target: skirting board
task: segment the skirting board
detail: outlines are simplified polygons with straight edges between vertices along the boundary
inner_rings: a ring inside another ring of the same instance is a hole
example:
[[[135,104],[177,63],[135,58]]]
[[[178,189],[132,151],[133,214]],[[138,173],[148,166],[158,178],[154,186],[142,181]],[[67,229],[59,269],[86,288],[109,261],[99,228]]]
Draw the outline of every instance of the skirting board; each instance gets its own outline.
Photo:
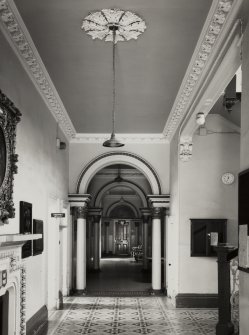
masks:
[[[218,294],[184,294],[179,293],[175,298],[176,307],[179,308],[218,308]]]
[[[26,325],[26,334],[28,335],[32,335],[36,334],[37,335],[42,331],[43,331],[46,326],[47,326],[48,320],[48,311],[46,306],[45,305],[39,309],[27,322]]]

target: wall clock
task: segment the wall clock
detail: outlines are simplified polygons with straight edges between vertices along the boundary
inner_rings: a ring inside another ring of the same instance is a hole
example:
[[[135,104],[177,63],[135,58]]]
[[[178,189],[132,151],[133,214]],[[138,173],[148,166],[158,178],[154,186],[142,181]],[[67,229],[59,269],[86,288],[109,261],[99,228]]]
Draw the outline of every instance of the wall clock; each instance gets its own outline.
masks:
[[[227,185],[229,185],[233,183],[235,178],[233,174],[229,172],[227,172],[223,174],[222,177],[222,182]]]

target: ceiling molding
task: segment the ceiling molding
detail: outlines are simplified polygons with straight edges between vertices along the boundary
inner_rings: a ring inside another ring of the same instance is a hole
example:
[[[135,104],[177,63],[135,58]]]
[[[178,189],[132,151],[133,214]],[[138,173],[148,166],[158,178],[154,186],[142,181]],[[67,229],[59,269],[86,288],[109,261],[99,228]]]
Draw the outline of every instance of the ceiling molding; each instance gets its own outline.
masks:
[[[121,141],[125,143],[154,144],[160,144],[169,143],[179,125],[188,111],[194,99],[196,94],[211,66],[217,52],[221,47],[226,38],[234,18],[237,14],[242,3],[242,0],[213,0],[213,2],[192,58],[179,90],[174,104],[162,134],[117,134]],[[67,139],[74,143],[100,143],[109,138],[109,134],[77,134],[70,118],[48,73],[13,0],[0,0],[0,27],[23,66],[54,117],[59,124]]]
[[[169,141],[165,136],[165,135],[160,133],[156,134],[125,134],[121,133],[123,134],[116,134],[116,137],[122,142],[128,144],[128,143],[147,144],[162,144],[169,143]],[[72,138],[70,142],[73,143],[83,143],[87,144],[92,143],[102,143],[110,137],[110,134],[89,134],[77,133],[74,138]]]
[[[190,112],[190,116],[182,126],[180,133],[180,143],[192,142],[193,135],[199,126],[196,121],[196,116],[198,112],[202,112],[206,118],[212,108],[233,77],[241,63],[241,54],[240,56],[242,39],[240,28],[240,22],[237,20],[230,31],[230,33],[223,45],[224,49],[217,55],[216,59],[218,63],[214,62],[213,67],[209,69],[209,74],[207,75],[204,90],[200,86],[195,105],[193,102]]]
[[[76,131],[61,100],[57,91],[46,69],[30,35],[23,21],[13,0],[0,0],[0,28],[6,37],[12,48],[18,57],[27,73],[45,102],[48,108],[61,128],[68,140],[76,135]]]
[[[217,53],[221,49],[232,26],[242,4],[242,0],[214,0],[206,20],[196,47],[180,88],[166,124],[163,133],[168,140],[171,140],[180,124],[184,118],[192,104],[203,82],[211,67]]]

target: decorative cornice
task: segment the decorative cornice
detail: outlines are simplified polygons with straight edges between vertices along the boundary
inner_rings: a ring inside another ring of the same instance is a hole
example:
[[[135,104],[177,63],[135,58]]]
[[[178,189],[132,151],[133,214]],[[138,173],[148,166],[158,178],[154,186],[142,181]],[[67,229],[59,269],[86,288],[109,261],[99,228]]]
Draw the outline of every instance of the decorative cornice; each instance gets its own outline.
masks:
[[[170,142],[174,134],[187,112],[193,101],[196,94],[200,88],[203,79],[208,72],[217,51],[225,40],[228,32],[232,23],[228,18],[233,13],[235,17],[241,5],[242,1],[226,0],[220,1],[214,0],[201,34],[195,50],[176,98],[175,102],[171,111],[165,127],[163,133]]]
[[[156,134],[116,134],[116,136],[122,143],[126,143],[126,144],[130,143],[147,144],[162,144],[169,143],[169,141],[164,134],[160,133]],[[110,137],[110,134],[91,134],[77,133],[74,138],[72,138],[70,142],[73,143],[83,143],[87,144],[92,143],[102,143]]]
[[[76,131],[58,94],[47,71],[27,29],[19,13],[17,8],[12,0],[0,0],[0,27],[25,69],[41,95],[50,111],[60,126],[65,135],[69,139],[75,136]]]

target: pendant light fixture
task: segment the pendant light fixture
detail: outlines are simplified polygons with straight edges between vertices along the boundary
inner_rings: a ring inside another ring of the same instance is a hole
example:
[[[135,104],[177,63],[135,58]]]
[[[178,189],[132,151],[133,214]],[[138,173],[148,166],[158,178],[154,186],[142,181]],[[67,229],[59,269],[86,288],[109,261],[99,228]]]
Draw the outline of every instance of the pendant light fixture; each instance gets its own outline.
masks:
[[[116,95],[116,64],[115,60],[116,42],[116,33],[118,29],[118,25],[112,25],[108,27],[112,32],[113,39],[112,48],[113,46],[112,59],[113,81],[113,91],[112,95],[113,99],[112,104],[112,131],[110,139],[106,140],[103,144],[104,147],[112,147],[110,148],[116,147],[120,147],[124,146],[124,144],[118,141],[118,140],[115,136],[115,115]]]
[[[120,142],[116,139],[115,132],[115,124],[116,90],[116,66],[115,62],[116,52],[116,44],[119,40],[119,42],[128,41],[132,39],[137,39],[139,35],[145,31],[146,27],[144,20],[134,13],[130,11],[126,11],[119,9],[101,9],[103,10],[91,13],[84,18],[82,25],[82,29],[89,35],[94,39],[104,40],[107,42],[112,42],[112,59],[113,81],[113,91],[112,95],[113,99],[112,106],[112,131],[110,139],[106,140],[103,144],[104,147],[111,147],[111,148],[124,146],[124,144]]]

